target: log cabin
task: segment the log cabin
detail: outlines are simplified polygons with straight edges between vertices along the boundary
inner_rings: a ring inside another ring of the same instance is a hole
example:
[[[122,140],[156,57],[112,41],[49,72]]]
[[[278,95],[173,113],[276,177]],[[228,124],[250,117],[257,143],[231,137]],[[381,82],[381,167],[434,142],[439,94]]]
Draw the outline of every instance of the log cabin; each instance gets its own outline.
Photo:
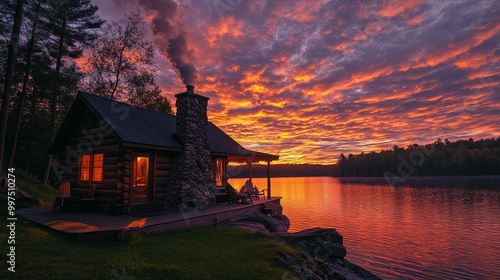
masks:
[[[245,148],[208,120],[207,113],[208,98],[194,92],[194,86],[187,86],[187,91],[176,95],[176,115],[141,108],[80,91],[77,95],[50,149],[54,159],[52,169],[59,182],[65,180],[70,183],[72,194],[83,193],[95,188],[94,196],[99,210],[115,214],[154,211],[166,208],[176,209],[185,206],[201,209],[214,205],[217,189],[227,185],[227,163],[232,162],[244,162],[249,163],[263,161],[268,163],[279,158],[275,155],[254,151]]]

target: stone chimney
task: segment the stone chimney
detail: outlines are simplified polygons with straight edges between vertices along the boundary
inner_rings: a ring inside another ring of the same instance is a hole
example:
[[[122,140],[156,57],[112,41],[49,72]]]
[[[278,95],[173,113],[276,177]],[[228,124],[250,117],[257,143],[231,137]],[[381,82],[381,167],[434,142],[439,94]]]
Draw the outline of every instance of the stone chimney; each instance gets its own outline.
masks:
[[[194,86],[186,85],[187,91],[176,95],[176,137],[183,147],[181,153],[174,162],[168,184],[169,193],[167,201],[168,206],[173,206],[182,211],[189,209],[202,209],[215,204],[215,198],[216,186],[213,177],[213,170],[207,131],[208,121],[207,112],[208,98],[194,93]]]

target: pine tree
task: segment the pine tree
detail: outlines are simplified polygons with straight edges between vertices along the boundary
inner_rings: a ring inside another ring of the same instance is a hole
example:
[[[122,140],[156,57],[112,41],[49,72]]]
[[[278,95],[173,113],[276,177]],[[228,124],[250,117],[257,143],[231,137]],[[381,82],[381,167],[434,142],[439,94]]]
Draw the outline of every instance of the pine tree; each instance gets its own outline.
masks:
[[[36,36],[38,31],[39,19],[40,12],[43,0],[37,0],[32,3],[27,4],[32,4],[33,12],[31,24],[31,30],[30,37],[28,43],[26,55],[26,64],[24,68],[22,89],[16,110],[14,131],[13,132],[13,137],[11,150],[8,163],[8,166],[12,167],[13,165],[18,139],[19,131],[21,123],[21,119],[22,115],[27,94],[28,88],[29,79],[31,74],[32,58],[35,47]]]
[[[74,59],[80,57],[83,51],[83,46],[92,42],[97,38],[97,31],[104,22],[96,14],[98,7],[91,4],[91,0],[50,0],[49,3],[51,7],[53,16],[50,19],[48,26],[53,35],[50,37],[49,44],[50,53],[55,61],[54,81],[49,101],[50,107],[50,125],[48,139],[48,148],[50,148],[55,136],[58,104],[62,97],[62,80],[67,77],[62,76],[64,66],[74,67],[74,60],[68,61],[65,66],[64,59]],[[46,169],[43,175],[42,182],[47,183],[51,167],[52,157],[47,151]]]
[[[5,143],[7,124],[8,114],[10,103],[11,88],[15,69],[17,51],[21,27],[23,16],[23,12],[24,0],[17,0],[15,14],[14,19],[14,23],[11,35],[11,39],[8,45],[8,56],[6,66],[1,110],[0,121],[0,177],[3,170],[3,157],[5,149]]]

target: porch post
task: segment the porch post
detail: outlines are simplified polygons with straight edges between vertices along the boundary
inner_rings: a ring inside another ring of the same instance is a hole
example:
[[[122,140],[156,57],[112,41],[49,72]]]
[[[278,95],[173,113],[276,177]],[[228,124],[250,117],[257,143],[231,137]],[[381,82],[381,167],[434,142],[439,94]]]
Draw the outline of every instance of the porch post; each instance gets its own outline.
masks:
[[[249,161],[247,163],[249,167],[249,172],[248,177],[249,175],[249,180],[252,181],[252,163],[253,162]]]
[[[267,191],[268,189],[267,194],[267,198],[270,199],[271,199],[271,185],[270,168],[270,161],[267,161]]]

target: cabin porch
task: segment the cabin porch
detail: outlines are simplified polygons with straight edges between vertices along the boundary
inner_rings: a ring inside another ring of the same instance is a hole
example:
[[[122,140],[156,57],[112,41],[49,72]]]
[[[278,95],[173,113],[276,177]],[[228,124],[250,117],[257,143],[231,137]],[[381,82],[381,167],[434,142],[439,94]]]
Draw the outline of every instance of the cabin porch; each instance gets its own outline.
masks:
[[[260,212],[266,209],[281,209],[280,204],[281,197],[253,199],[253,204],[225,204],[219,203],[212,207],[201,210],[178,212],[169,212],[165,211],[153,213],[147,213],[139,215],[112,215],[101,212],[53,212],[51,207],[21,209],[17,210],[17,214],[33,222],[56,231],[73,237],[79,240],[103,240],[122,239],[133,233],[154,233],[190,227],[209,226],[213,226],[239,215],[250,212]]]

